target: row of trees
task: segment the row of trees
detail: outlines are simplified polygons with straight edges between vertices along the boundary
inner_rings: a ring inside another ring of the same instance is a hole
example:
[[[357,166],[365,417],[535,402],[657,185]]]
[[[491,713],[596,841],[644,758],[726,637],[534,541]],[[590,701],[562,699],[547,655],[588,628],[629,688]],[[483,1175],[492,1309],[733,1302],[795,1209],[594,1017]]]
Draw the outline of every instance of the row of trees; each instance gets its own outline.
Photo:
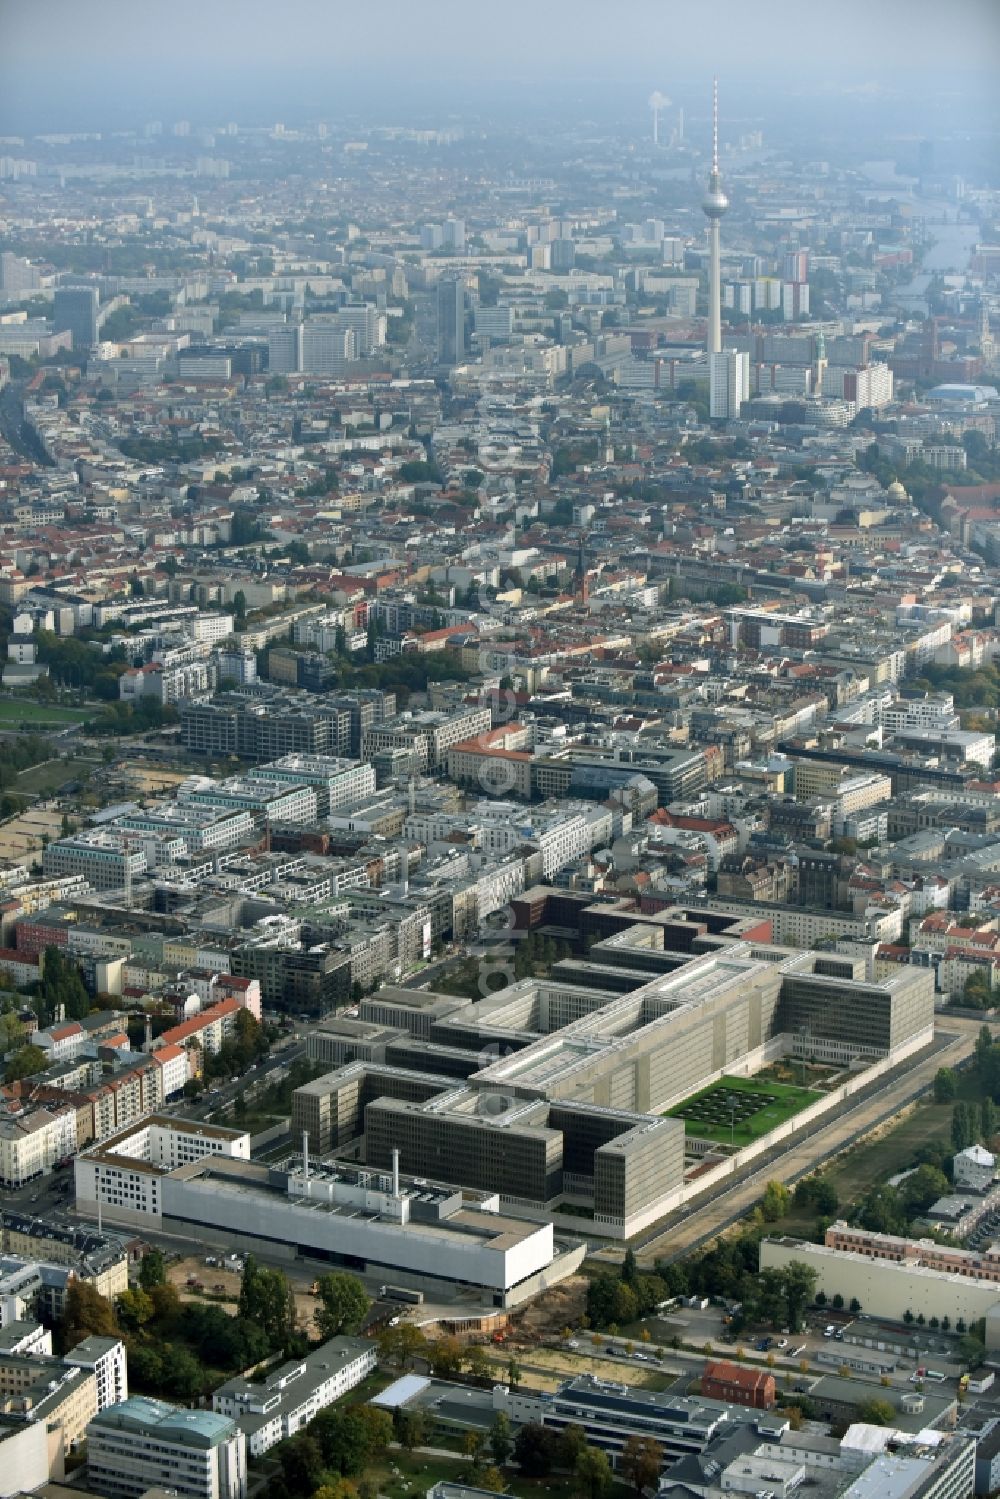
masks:
[[[41,975],[35,997],[38,1007],[39,1017],[43,1024],[50,1024],[57,1014],[62,1012],[67,1020],[83,1020],[94,1004],[87,990],[76,962],[56,946],[49,946],[44,949]]]
[[[172,703],[162,704],[150,696],[133,703],[118,701],[111,703],[87,724],[88,731],[97,736],[118,736],[148,733],[179,722],[179,712]]]
[[[977,1090],[982,1095],[1000,1103],[1000,1045],[994,1041],[993,1033],[987,1025],[983,1025],[977,1038],[973,1060],[973,1075]]]
[[[590,1282],[587,1294],[587,1316],[589,1324],[596,1328],[616,1328],[630,1324],[652,1312],[658,1304],[672,1295],[665,1280],[658,1274],[635,1274],[626,1276],[624,1272],[621,1277],[607,1273],[599,1275]]]
[[[952,1114],[951,1140],[955,1150],[959,1152],[980,1141],[988,1143],[997,1132],[998,1124],[997,1104],[988,1096],[980,1102],[959,1100],[954,1103]]]
[[[81,689],[93,696],[109,701],[117,701],[119,692],[118,679],[129,663],[122,647],[115,647],[105,654],[98,643],[75,636],[59,636],[48,630],[39,630],[34,635],[38,660],[47,666],[51,682],[61,686]]]

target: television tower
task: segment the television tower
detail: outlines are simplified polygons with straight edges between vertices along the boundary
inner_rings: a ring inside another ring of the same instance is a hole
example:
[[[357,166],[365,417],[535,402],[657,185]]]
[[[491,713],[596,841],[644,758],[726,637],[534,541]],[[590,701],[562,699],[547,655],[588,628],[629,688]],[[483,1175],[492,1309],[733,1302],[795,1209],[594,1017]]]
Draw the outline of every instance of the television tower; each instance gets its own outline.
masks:
[[[659,117],[662,110],[669,107],[670,101],[661,91],[655,90],[651,95],[648,102],[651,110],[653,119],[652,142],[655,147],[659,145]]]
[[[730,204],[721,188],[718,158],[718,83],[713,79],[713,137],[712,162],[707,191],[702,203],[702,209],[709,221],[710,245],[710,275],[708,333],[707,347],[709,356],[721,352],[721,285],[720,220]]]

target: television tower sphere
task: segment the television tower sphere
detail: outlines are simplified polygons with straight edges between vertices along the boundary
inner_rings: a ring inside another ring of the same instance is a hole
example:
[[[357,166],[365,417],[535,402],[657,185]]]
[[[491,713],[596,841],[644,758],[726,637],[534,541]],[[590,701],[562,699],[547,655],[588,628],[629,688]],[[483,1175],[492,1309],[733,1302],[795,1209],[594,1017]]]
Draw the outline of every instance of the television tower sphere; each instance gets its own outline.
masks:
[[[702,210],[707,217],[714,219],[722,218],[729,206],[729,200],[716,181],[710,180],[710,184],[702,203]],[[712,178],[717,178],[717,173],[713,171]]]

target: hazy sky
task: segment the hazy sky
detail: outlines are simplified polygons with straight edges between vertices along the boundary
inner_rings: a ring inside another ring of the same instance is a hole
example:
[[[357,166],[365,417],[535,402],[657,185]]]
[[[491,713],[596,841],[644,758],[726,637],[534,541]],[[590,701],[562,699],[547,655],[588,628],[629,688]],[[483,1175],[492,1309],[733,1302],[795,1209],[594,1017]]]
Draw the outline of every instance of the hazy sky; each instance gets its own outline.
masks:
[[[1000,0],[836,0],[822,8],[803,0],[545,0],[216,0],[0,0],[0,117],[3,129],[38,129],[40,121],[92,115],[95,124],[158,116],[216,120],[223,113],[266,118],[279,108],[287,115],[355,108],[375,117],[403,101],[466,108],[478,97],[493,107],[507,89],[588,90],[662,89],[676,97],[700,86],[714,68],[743,86],[817,88],[841,79],[905,89],[916,73],[947,88],[963,76],[1000,77]]]

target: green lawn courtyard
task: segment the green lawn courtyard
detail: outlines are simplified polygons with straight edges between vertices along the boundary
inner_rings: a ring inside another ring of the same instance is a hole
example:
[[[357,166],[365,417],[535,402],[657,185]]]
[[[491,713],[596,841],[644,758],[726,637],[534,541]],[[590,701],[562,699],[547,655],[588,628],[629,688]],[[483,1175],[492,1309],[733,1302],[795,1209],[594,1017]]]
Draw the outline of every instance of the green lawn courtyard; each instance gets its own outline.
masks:
[[[683,1119],[687,1135],[711,1139],[738,1147],[746,1146],[768,1133],[822,1096],[820,1092],[767,1080],[726,1076],[668,1111],[668,1116]]]
[[[54,704],[44,704],[27,698],[0,698],[0,728],[23,728],[32,730],[48,727],[64,727],[69,724],[81,723],[96,716],[99,711],[98,707],[71,707]]]

